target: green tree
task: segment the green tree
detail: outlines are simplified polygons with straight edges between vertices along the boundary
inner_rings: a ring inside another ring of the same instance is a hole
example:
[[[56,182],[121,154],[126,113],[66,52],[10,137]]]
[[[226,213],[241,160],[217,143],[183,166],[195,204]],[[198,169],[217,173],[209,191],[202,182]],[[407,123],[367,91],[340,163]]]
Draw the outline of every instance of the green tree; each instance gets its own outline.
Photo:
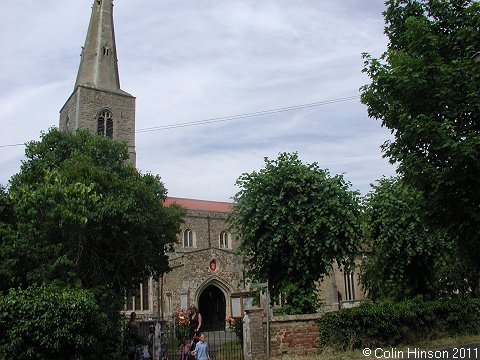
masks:
[[[16,286],[26,287],[31,284],[55,281],[67,283],[80,280],[85,288],[96,288],[109,289],[118,294],[150,276],[157,277],[169,268],[165,250],[175,241],[183,213],[179,207],[163,207],[166,190],[158,177],[149,174],[143,175],[127,162],[128,156],[126,145],[117,141],[80,131],[73,134],[53,129],[42,135],[41,141],[31,141],[26,148],[27,160],[23,162],[20,172],[12,177],[8,193],[13,209],[14,220],[10,226],[10,236],[2,239],[3,244],[13,248],[17,246],[23,253],[12,250],[8,255],[2,254],[2,260],[10,260],[12,276],[19,278]],[[23,265],[19,274],[17,264]]]
[[[362,102],[368,106],[369,116],[382,121],[382,125],[391,130],[394,138],[383,145],[383,150],[392,163],[398,163],[398,169],[408,183],[412,184],[424,193],[431,223],[440,228],[444,228],[457,239],[464,258],[477,280],[470,284],[480,295],[480,161],[480,65],[472,60],[472,55],[480,50],[480,2],[471,0],[388,0],[384,14],[386,26],[385,31],[389,39],[388,48],[379,60],[365,54],[365,70],[372,82],[362,88]]]
[[[4,187],[0,187],[0,244],[1,248],[0,255],[0,291],[14,287],[20,282],[20,277],[23,277],[24,262],[22,262],[23,254],[28,251],[28,247],[25,247],[26,244],[18,239],[15,227],[15,219],[12,201],[8,195],[8,193]]]
[[[231,226],[241,236],[240,254],[244,257],[247,276],[253,281],[268,281],[272,295],[284,294],[287,300],[286,311],[290,313],[306,313],[316,311],[317,304],[315,294],[316,282],[328,273],[335,261],[342,266],[350,266],[357,251],[359,237],[359,205],[358,194],[348,190],[349,184],[339,175],[331,177],[328,171],[320,169],[317,164],[303,164],[296,153],[291,154],[281,153],[276,160],[265,159],[265,167],[258,172],[245,173],[240,176],[236,183],[241,190],[235,195],[233,210],[228,220]]]
[[[373,189],[364,199],[363,205],[365,244],[370,251],[369,255],[365,258],[362,264],[361,280],[370,297],[376,299],[381,298],[406,299],[421,295],[430,298],[451,294],[455,291],[460,290],[465,291],[462,272],[457,258],[456,247],[453,240],[443,230],[432,230],[428,225],[425,219],[425,202],[421,192],[409,185],[404,183],[401,178],[380,179]]]
[[[13,212],[13,208],[7,192],[4,186],[0,185],[0,228],[2,228],[9,224],[12,224],[14,221]]]
[[[97,350],[96,359],[114,359],[121,345],[120,311],[123,306],[124,293],[150,276],[155,278],[169,269],[165,252],[176,240],[184,210],[177,206],[163,207],[166,191],[158,176],[140,174],[128,161],[127,144],[85,132],[67,133],[52,129],[41,137],[41,141],[31,141],[26,148],[26,158],[19,173],[12,177],[8,191],[0,190],[0,294],[14,287],[27,290],[11,290],[2,303],[8,316],[0,319],[0,332],[9,336],[2,351],[12,354],[18,344],[30,343],[25,327],[26,322],[41,323],[33,329],[37,338],[25,358],[66,358],[65,351],[70,351],[68,357],[81,359],[84,352],[91,354],[92,346]],[[90,322],[87,316],[97,316],[105,323],[100,328],[75,337],[70,331],[70,323],[75,324],[76,319]],[[89,290],[88,296],[94,296],[95,309],[76,296],[83,297],[82,288]],[[73,309],[81,308],[94,313],[80,317],[74,310],[68,315],[70,304]],[[25,296],[34,304],[33,308],[16,302],[15,298]],[[51,315],[56,333],[50,336],[45,329]],[[44,284],[55,284],[56,289],[44,291]],[[71,294],[65,294],[61,287],[74,289]],[[41,342],[43,333],[50,343]],[[102,336],[101,342],[96,336]]]

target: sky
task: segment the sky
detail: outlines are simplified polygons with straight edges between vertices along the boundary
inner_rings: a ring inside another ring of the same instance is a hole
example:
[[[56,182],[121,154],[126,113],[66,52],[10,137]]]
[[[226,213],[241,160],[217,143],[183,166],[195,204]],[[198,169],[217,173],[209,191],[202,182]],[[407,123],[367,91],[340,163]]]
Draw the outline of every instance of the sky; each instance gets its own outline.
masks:
[[[280,152],[296,152],[304,163],[315,163],[332,174],[341,174],[363,196],[371,190],[370,184],[383,177],[394,175],[396,169],[383,156],[379,146],[392,136],[379,120],[368,118],[367,107],[359,102],[360,87],[370,82],[362,72],[364,51],[378,58],[387,47],[382,14],[385,0],[134,0],[114,0],[114,19],[121,88],[136,97],[136,139],[137,167],[141,172],[161,175],[169,196],[229,202],[239,189],[234,183],[241,174],[260,170],[264,165],[264,158],[275,159]],[[31,0],[11,1],[1,0],[0,27],[0,127],[0,184],[7,185],[11,176],[19,171],[24,154],[24,142],[39,139],[41,132],[58,126],[60,109],[72,92],[91,13],[92,0]],[[194,126],[182,126],[152,131],[147,129],[210,119],[223,120]],[[256,113],[267,113],[260,116],[236,116]]]

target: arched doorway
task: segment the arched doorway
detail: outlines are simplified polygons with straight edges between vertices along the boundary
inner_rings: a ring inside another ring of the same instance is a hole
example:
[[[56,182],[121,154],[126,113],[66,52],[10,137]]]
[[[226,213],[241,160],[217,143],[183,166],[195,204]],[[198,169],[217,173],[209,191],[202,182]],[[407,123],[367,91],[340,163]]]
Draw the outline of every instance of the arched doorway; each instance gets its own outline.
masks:
[[[209,285],[201,292],[199,299],[199,311],[202,316],[202,331],[225,330],[226,302],[225,296],[221,290],[214,285]]]

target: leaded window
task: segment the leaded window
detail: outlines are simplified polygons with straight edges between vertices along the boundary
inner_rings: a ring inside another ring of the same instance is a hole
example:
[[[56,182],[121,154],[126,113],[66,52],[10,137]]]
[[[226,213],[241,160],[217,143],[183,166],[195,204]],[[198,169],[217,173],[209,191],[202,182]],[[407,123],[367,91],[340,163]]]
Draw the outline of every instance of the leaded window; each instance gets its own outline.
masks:
[[[103,136],[109,137],[113,137],[113,117],[112,113],[108,110],[104,110],[100,111],[97,117],[97,134]]]

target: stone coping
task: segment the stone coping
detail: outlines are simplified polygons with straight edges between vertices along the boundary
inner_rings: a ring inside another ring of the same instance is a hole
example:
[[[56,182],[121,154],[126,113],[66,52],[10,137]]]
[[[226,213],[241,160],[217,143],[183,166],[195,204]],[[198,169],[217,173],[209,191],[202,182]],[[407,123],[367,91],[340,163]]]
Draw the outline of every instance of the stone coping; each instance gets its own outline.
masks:
[[[271,322],[279,322],[298,321],[304,321],[317,320],[321,318],[324,314],[320,313],[315,313],[313,314],[308,314],[292,315],[272,316],[270,319]]]

